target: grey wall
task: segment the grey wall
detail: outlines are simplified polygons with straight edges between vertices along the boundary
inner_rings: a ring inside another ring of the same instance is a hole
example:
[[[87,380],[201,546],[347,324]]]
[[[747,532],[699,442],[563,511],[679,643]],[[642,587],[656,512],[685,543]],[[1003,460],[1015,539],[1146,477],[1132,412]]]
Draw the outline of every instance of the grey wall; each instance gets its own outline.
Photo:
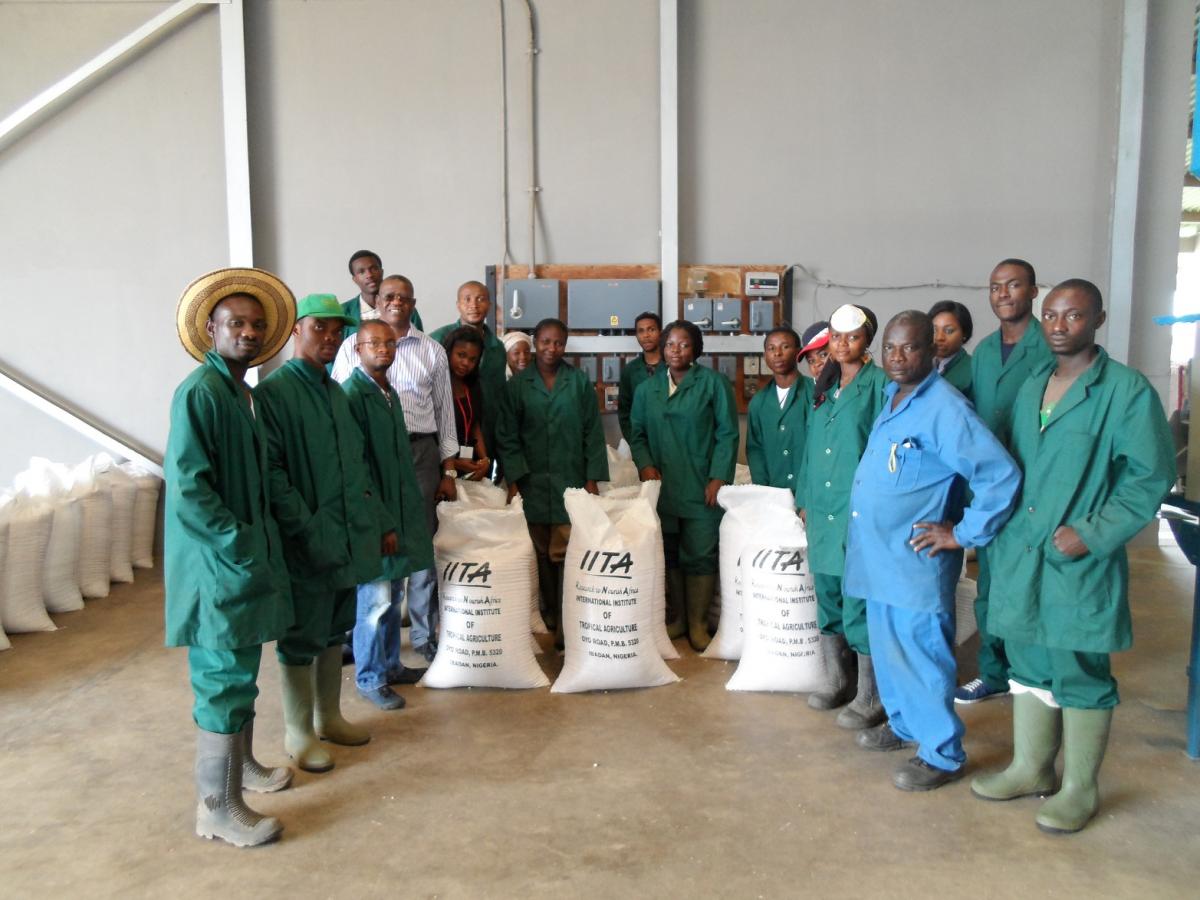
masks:
[[[686,263],[801,262],[823,277],[865,285],[954,280],[981,286],[995,261],[1010,254],[1031,258],[1044,282],[1080,274],[1106,284],[1121,32],[1120,0],[924,0],[920,3],[684,0],[680,4],[681,257]],[[248,5],[247,30],[251,154],[257,261],[279,272],[298,294],[321,291],[352,295],[345,258],[361,245],[381,251],[388,269],[410,274],[431,327],[452,318],[454,287],[501,259],[498,12],[492,0],[262,0]],[[31,134],[0,149],[0,358],[155,448],[164,446],[170,392],[191,365],[174,338],[174,304],[189,279],[226,261],[217,14],[201,13]],[[539,0],[538,117],[542,219],[539,259],[557,262],[655,262],[658,254],[658,5],[656,0]],[[1149,315],[1171,306],[1192,16],[1189,0],[1152,3],[1145,141],[1137,240],[1133,360],[1165,382],[1168,331],[1147,325]],[[0,3],[0,115],[7,112],[167,3]],[[511,248],[518,262],[527,261],[528,109],[524,4],[509,1]],[[5,398],[0,485],[32,454],[81,456],[87,445]],[[984,334],[991,323],[983,291],[927,289],[862,297],[882,315],[951,295],[973,306]],[[852,295],[800,283],[797,319],[816,318]]]

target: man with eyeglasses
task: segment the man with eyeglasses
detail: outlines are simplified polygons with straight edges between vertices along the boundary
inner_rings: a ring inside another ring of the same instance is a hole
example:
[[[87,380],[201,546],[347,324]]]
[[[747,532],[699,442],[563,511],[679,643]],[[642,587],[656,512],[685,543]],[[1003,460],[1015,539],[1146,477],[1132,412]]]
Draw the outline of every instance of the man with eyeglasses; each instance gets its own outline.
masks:
[[[412,314],[417,301],[411,280],[399,274],[382,279],[378,298],[381,320],[390,325],[397,343],[394,360],[387,370],[387,379],[396,392],[408,432],[417,482],[424,504],[427,526],[431,535],[436,532],[436,504],[440,499],[456,500],[454,460],[459,449],[455,425],[448,361],[445,351],[438,343],[412,325]],[[428,661],[432,661],[437,649],[436,571],[432,565],[408,575],[407,591],[412,647]],[[332,378],[344,383],[360,364],[360,354],[353,337],[344,341],[333,364]]]
[[[348,266],[350,274],[355,285],[359,290],[359,294],[341,304],[346,321],[345,337],[350,337],[360,328],[362,322],[379,319],[381,312],[379,307],[378,294],[383,277],[382,261],[379,255],[372,250],[357,250],[350,258]],[[414,310],[412,316],[412,323],[419,331],[424,328],[419,314]]]

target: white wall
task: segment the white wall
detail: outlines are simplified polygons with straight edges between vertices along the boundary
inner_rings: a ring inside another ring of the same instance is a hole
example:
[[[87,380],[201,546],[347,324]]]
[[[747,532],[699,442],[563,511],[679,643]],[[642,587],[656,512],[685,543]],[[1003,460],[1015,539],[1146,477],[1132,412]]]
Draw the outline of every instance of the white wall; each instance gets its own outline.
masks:
[[[867,284],[941,280],[983,284],[994,261],[1011,254],[1031,259],[1044,282],[1081,274],[1106,287],[1122,10],[1120,0],[930,0],[903,4],[874,0],[837,4],[812,0],[683,0],[680,5],[681,257],[686,263],[801,262],[828,278]],[[350,252],[366,245],[414,279],[426,322],[433,327],[453,317],[453,288],[501,258],[498,5],[490,0],[262,0],[248,5],[247,32],[252,183],[258,263],[279,272],[296,292],[355,292],[344,267]],[[226,261],[217,14],[212,10],[200,14],[32,134],[0,149],[0,358],[158,450],[164,446],[170,393],[191,364],[174,337],[174,304],[189,279]],[[539,0],[538,123],[543,220],[539,259],[557,262],[655,262],[658,255],[657,0]],[[1142,194],[1136,251],[1133,359],[1156,377],[1166,375],[1168,331],[1146,325],[1149,313],[1170,310],[1192,20],[1189,0],[1160,0],[1152,5]],[[62,3],[0,4],[0,116],[167,4],[146,2]],[[508,0],[511,246],[518,263],[527,260],[528,158],[524,4]],[[82,451],[9,401],[0,404],[7,438],[0,445],[0,485],[33,453]],[[981,291],[922,290],[861,298],[881,315],[955,296],[977,311],[982,336],[992,321]],[[798,320],[826,314],[849,295],[799,284]]]

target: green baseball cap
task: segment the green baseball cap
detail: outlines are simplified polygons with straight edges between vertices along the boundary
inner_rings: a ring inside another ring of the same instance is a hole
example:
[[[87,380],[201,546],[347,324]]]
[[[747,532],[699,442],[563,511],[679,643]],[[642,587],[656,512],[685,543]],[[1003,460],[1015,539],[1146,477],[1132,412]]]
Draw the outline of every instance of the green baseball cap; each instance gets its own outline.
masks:
[[[346,316],[336,296],[327,294],[310,294],[301,299],[297,304],[296,315],[297,321],[306,317],[340,319],[346,325],[353,324],[353,320]]]

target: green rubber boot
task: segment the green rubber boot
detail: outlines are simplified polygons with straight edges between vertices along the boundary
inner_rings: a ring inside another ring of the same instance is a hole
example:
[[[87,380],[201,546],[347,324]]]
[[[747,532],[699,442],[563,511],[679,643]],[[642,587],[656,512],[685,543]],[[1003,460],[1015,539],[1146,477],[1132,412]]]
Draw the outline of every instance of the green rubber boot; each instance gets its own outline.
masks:
[[[714,596],[716,575],[686,575],[685,581],[686,611],[689,643],[695,651],[702,652],[708,645],[711,639],[708,631],[707,614]]]
[[[359,746],[370,742],[370,733],[364,728],[349,722],[341,714],[340,701],[342,678],[341,653],[340,646],[333,646],[321,651],[315,662],[315,707],[314,724],[317,735],[323,740],[346,746]]]
[[[666,573],[666,589],[667,629],[668,637],[673,640],[684,636],[687,632],[687,619],[684,612],[685,600],[685,585],[683,573],[679,568],[667,568]]]
[[[313,664],[300,666],[280,665],[283,715],[285,727],[285,750],[301,770],[312,772],[325,772],[334,768],[334,760],[328,751],[321,746],[313,727],[314,706]]]
[[[1099,807],[1097,776],[1106,751],[1112,716],[1112,709],[1081,709],[1067,708],[1062,711],[1063,729],[1064,773],[1060,791],[1039,807],[1036,819],[1039,828],[1047,833],[1066,834],[1081,831],[1095,815]]]
[[[971,791],[975,796],[986,800],[1005,801],[1033,795],[1048,795],[1055,791],[1055,760],[1061,743],[1062,711],[1046,704],[1032,693],[1013,694],[1013,760],[1004,771],[978,776],[971,782]]]

